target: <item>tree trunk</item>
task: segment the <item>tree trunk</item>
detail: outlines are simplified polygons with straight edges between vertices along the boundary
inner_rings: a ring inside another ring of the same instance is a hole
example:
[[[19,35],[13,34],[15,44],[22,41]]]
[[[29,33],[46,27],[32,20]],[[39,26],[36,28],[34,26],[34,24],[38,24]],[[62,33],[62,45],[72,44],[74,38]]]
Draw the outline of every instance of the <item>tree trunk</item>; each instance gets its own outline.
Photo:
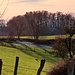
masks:
[[[37,34],[35,38],[36,40],[37,42],[38,40],[38,36]]]
[[[70,59],[68,66],[67,75],[74,75],[74,64],[75,62],[71,60]]]
[[[20,40],[20,35],[18,35],[18,40]]]
[[[70,58],[73,58],[73,56],[71,52],[71,39],[72,37],[70,35],[69,40],[69,49],[68,47]]]

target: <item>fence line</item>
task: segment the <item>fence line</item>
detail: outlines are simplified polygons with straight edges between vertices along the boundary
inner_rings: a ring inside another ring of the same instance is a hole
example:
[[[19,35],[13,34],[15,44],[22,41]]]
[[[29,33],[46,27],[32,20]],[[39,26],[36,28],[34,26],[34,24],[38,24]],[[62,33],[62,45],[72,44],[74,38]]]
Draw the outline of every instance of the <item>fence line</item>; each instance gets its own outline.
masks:
[[[21,69],[33,70],[37,71],[39,69],[33,69],[28,67],[22,66],[17,66]],[[3,66],[9,66],[13,68],[13,65],[8,65],[4,64]],[[44,70],[42,70],[42,72],[47,72]],[[2,69],[5,70],[7,69]]]
[[[28,66],[26,67],[26,65],[25,66],[18,66],[19,63],[19,57],[16,57],[16,61],[15,61],[15,68],[14,65],[2,64],[2,59],[0,63],[0,72],[2,73],[0,75],[11,75],[9,73],[12,73],[12,75],[17,75],[17,74],[25,75],[25,73],[26,71],[33,70],[33,71],[36,71],[37,73],[38,69],[29,68],[30,66]],[[40,73],[42,72],[47,72],[43,70],[43,71],[41,70]],[[12,67],[11,69],[8,69],[6,67],[9,67],[9,68]],[[3,66],[3,69],[2,69],[2,66]],[[22,72],[20,70],[22,70]],[[41,64],[41,63],[40,64]],[[1,64],[2,64],[2,65]],[[24,73],[23,72],[24,72]],[[39,75],[40,75],[40,74]]]
[[[27,71],[32,70],[37,71],[37,75],[40,75],[41,72],[45,72],[47,71],[42,71],[42,70],[44,66],[45,60],[41,60],[40,66],[39,69],[36,69],[26,68],[26,66],[18,66],[18,65],[17,63],[18,68],[17,66],[16,73],[15,73],[14,72],[15,68],[14,70],[14,66],[10,65],[3,64],[2,60],[1,58],[0,61],[0,75],[10,75],[9,73],[10,72],[11,73],[12,71],[12,74],[10,74],[13,75],[13,72],[14,74],[15,75],[15,74],[18,75],[16,74],[20,75],[19,74],[21,75],[25,75],[25,69],[27,69]],[[67,75],[75,75],[75,71],[74,73],[75,69],[75,60],[66,61],[68,62],[68,68]],[[10,70],[6,68],[4,68],[5,66],[12,67],[13,70]],[[3,70],[7,73],[2,72],[2,68],[3,68]],[[20,70],[20,72],[17,70],[22,69],[22,73]],[[4,67],[1,66],[3,65]],[[30,75],[32,75],[31,73]],[[18,61],[18,60],[17,59],[17,61]],[[16,64],[15,63],[15,65],[16,65]],[[23,74],[23,72],[24,72],[24,73]]]

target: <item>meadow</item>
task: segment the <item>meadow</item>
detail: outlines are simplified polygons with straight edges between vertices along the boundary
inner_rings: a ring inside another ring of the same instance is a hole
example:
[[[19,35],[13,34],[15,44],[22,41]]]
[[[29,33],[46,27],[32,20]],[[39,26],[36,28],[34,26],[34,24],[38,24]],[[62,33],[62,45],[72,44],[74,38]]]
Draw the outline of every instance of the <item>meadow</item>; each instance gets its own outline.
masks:
[[[38,68],[39,68],[41,59],[45,59],[46,60],[45,65],[41,74],[42,75],[46,75],[46,71],[48,71],[49,67],[51,69],[54,65],[56,63],[60,60],[62,59],[59,58],[54,56],[51,52],[55,50],[51,49],[47,49],[47,51],[46,51],[43,49],[37,47],[31,46],[22,45],[14,42],[15,43],[10,43],[2,42],[0,45],[1,45],[0,48],[0,59],[2,59],[3,63],[2,71],[2,75],[13,75],[14,71],[13,73],[14,69],[15,61],[17,55],[20,59],[19,60],[18,74],[16,75],[36,75]]]
[[[60,37],[65,38],[69,36],[68,34],[66,35],[56,35],[44,36],[39,36],[39,40],[54,40]],[[25,39],[34,39],[34,36],[20,36],[20,38]],[[0,40],[2,38],[10,38],[7,36],[0,36]],[[19,38],[17,36],[13,36],[13,38]],[[74,34],[72,38],[75,38],[75,34]]]

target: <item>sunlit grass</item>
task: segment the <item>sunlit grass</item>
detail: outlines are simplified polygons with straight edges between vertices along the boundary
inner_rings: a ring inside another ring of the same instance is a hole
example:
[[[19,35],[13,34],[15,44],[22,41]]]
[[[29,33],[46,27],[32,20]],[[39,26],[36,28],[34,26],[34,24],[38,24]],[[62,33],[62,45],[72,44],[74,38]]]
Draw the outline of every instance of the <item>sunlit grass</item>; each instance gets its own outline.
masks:
[[[1,75],[13,75],[14,67],[15,63],[15,59],[17,55],[20,59],[19,62],[18,75],[36,75],[38,69],[40,65],[40,61],[41,59],[45,59],[46,61],[43,71],[47,71],[49,68],[53,67],[54,64],[60,60],[61,59],[53,56],[55,55],[48,53],[50,52],[46,52],[46,54],[44,50],[37,47],[34,48],[34,46],[28,46],[26,49],[26,46],[20,45],[16,45],[16,48],[12,48],[11,44],[10,46],[9,43],[6,44],[10,47],[8,47],[0,46],[0,59],[2,59],[3,63],[3,68],[2,72],[3,74]],[[45,75],[45,72],[42,72],[41,75]],[[49,50],[47,51],[53,51],[51,50],[53,49]],[[35,48],[35,52],[34,50]]]
[[[68,35],[52,35],[48,36],[39,36],[39,40],[51,40],[55,39],[59,37],[63,37],[64,38],[68,37]],[[34,39],[34,36],[20,36],[20,38],[25,39]],[[8,36],[0,36],[0,38],[8,38]],[[15,38],[19,38],[16,36],[12,37]],[[75,36],[74,34],[72,38],[75,38]]]

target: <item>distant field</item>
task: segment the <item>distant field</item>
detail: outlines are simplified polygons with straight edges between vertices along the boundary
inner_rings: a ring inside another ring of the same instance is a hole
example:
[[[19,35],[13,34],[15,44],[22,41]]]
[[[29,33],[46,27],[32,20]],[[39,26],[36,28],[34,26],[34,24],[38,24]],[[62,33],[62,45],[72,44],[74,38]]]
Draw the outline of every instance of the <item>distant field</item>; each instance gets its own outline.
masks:
[[[53,35],[49,36],[39,36],[39,40],[46,40],[55,39],[59,37],[63,37],[64,38],[68,36],[69,35]],[[23,36],[20,38],[27,38],[34,39],[34,37],[32,36]],[[75,38],[75,35],[73,35],[73,38]]]
[[[43,71],[41,74],[41,75],[45,75],[46,72],[44,71],[46,71],[50,68],[53,67],[54,64],[60,60],[60,58],[54,57],[54,55],[50,53],[49,52],[54,51],[51,49],[49,49],[48,52],[47,51],[45,54],[45,50],[41,49],[36,47],[35,50],[33,46],[25,47],[27,46],[19,45],[14,43],[16,47],[17,48],[12,48],[11,49],[11,44],[5,43],[5,45],[10,46],[10,47],[8,47],[0,46],[0,59],[4,60],[3,61],[2,75],[13,75],[15,60],[16,56],[19,56],[20,58],[18,71],[18,75],[36,75],[38,69],[40,64],[40,60],[43,59],[47,60],[46,61]]]
[[[69,35],[53,35],[49,36],[39,36],[39,40],[46,40],[55,39],[59,37],[64,37],[64,38],[68,36]],[[20,38],[29,39],[34,39],[34,37],[32,36],[20,36]],[[8,38],[8,36],[0,36],[0,38]],[[73,35],[73,38],[75,38],[75,35]],[[14,38],[17,38],[17,36],[14,36]]]
[[[56,39],[56,37],[60,36],[58,35],[53,35],[51,36],[39,36],[39,40],[45,40],[52,39]],[[34,36],[21,36],[20,38],[30,39],[34,39]],[[15,38],[17,38],[16,36]]]
[[[51,36],[39,36],[39,40],[53,40],[59,37],[63,37],[64,38],[68,36],[69,35],[53,35]],[[27,39],[25,38],[30,39],[34,39],[34,37],[32,36],[22,36],[19,38],[24,38]],[[72,37],[75,38],[75,35]]]

